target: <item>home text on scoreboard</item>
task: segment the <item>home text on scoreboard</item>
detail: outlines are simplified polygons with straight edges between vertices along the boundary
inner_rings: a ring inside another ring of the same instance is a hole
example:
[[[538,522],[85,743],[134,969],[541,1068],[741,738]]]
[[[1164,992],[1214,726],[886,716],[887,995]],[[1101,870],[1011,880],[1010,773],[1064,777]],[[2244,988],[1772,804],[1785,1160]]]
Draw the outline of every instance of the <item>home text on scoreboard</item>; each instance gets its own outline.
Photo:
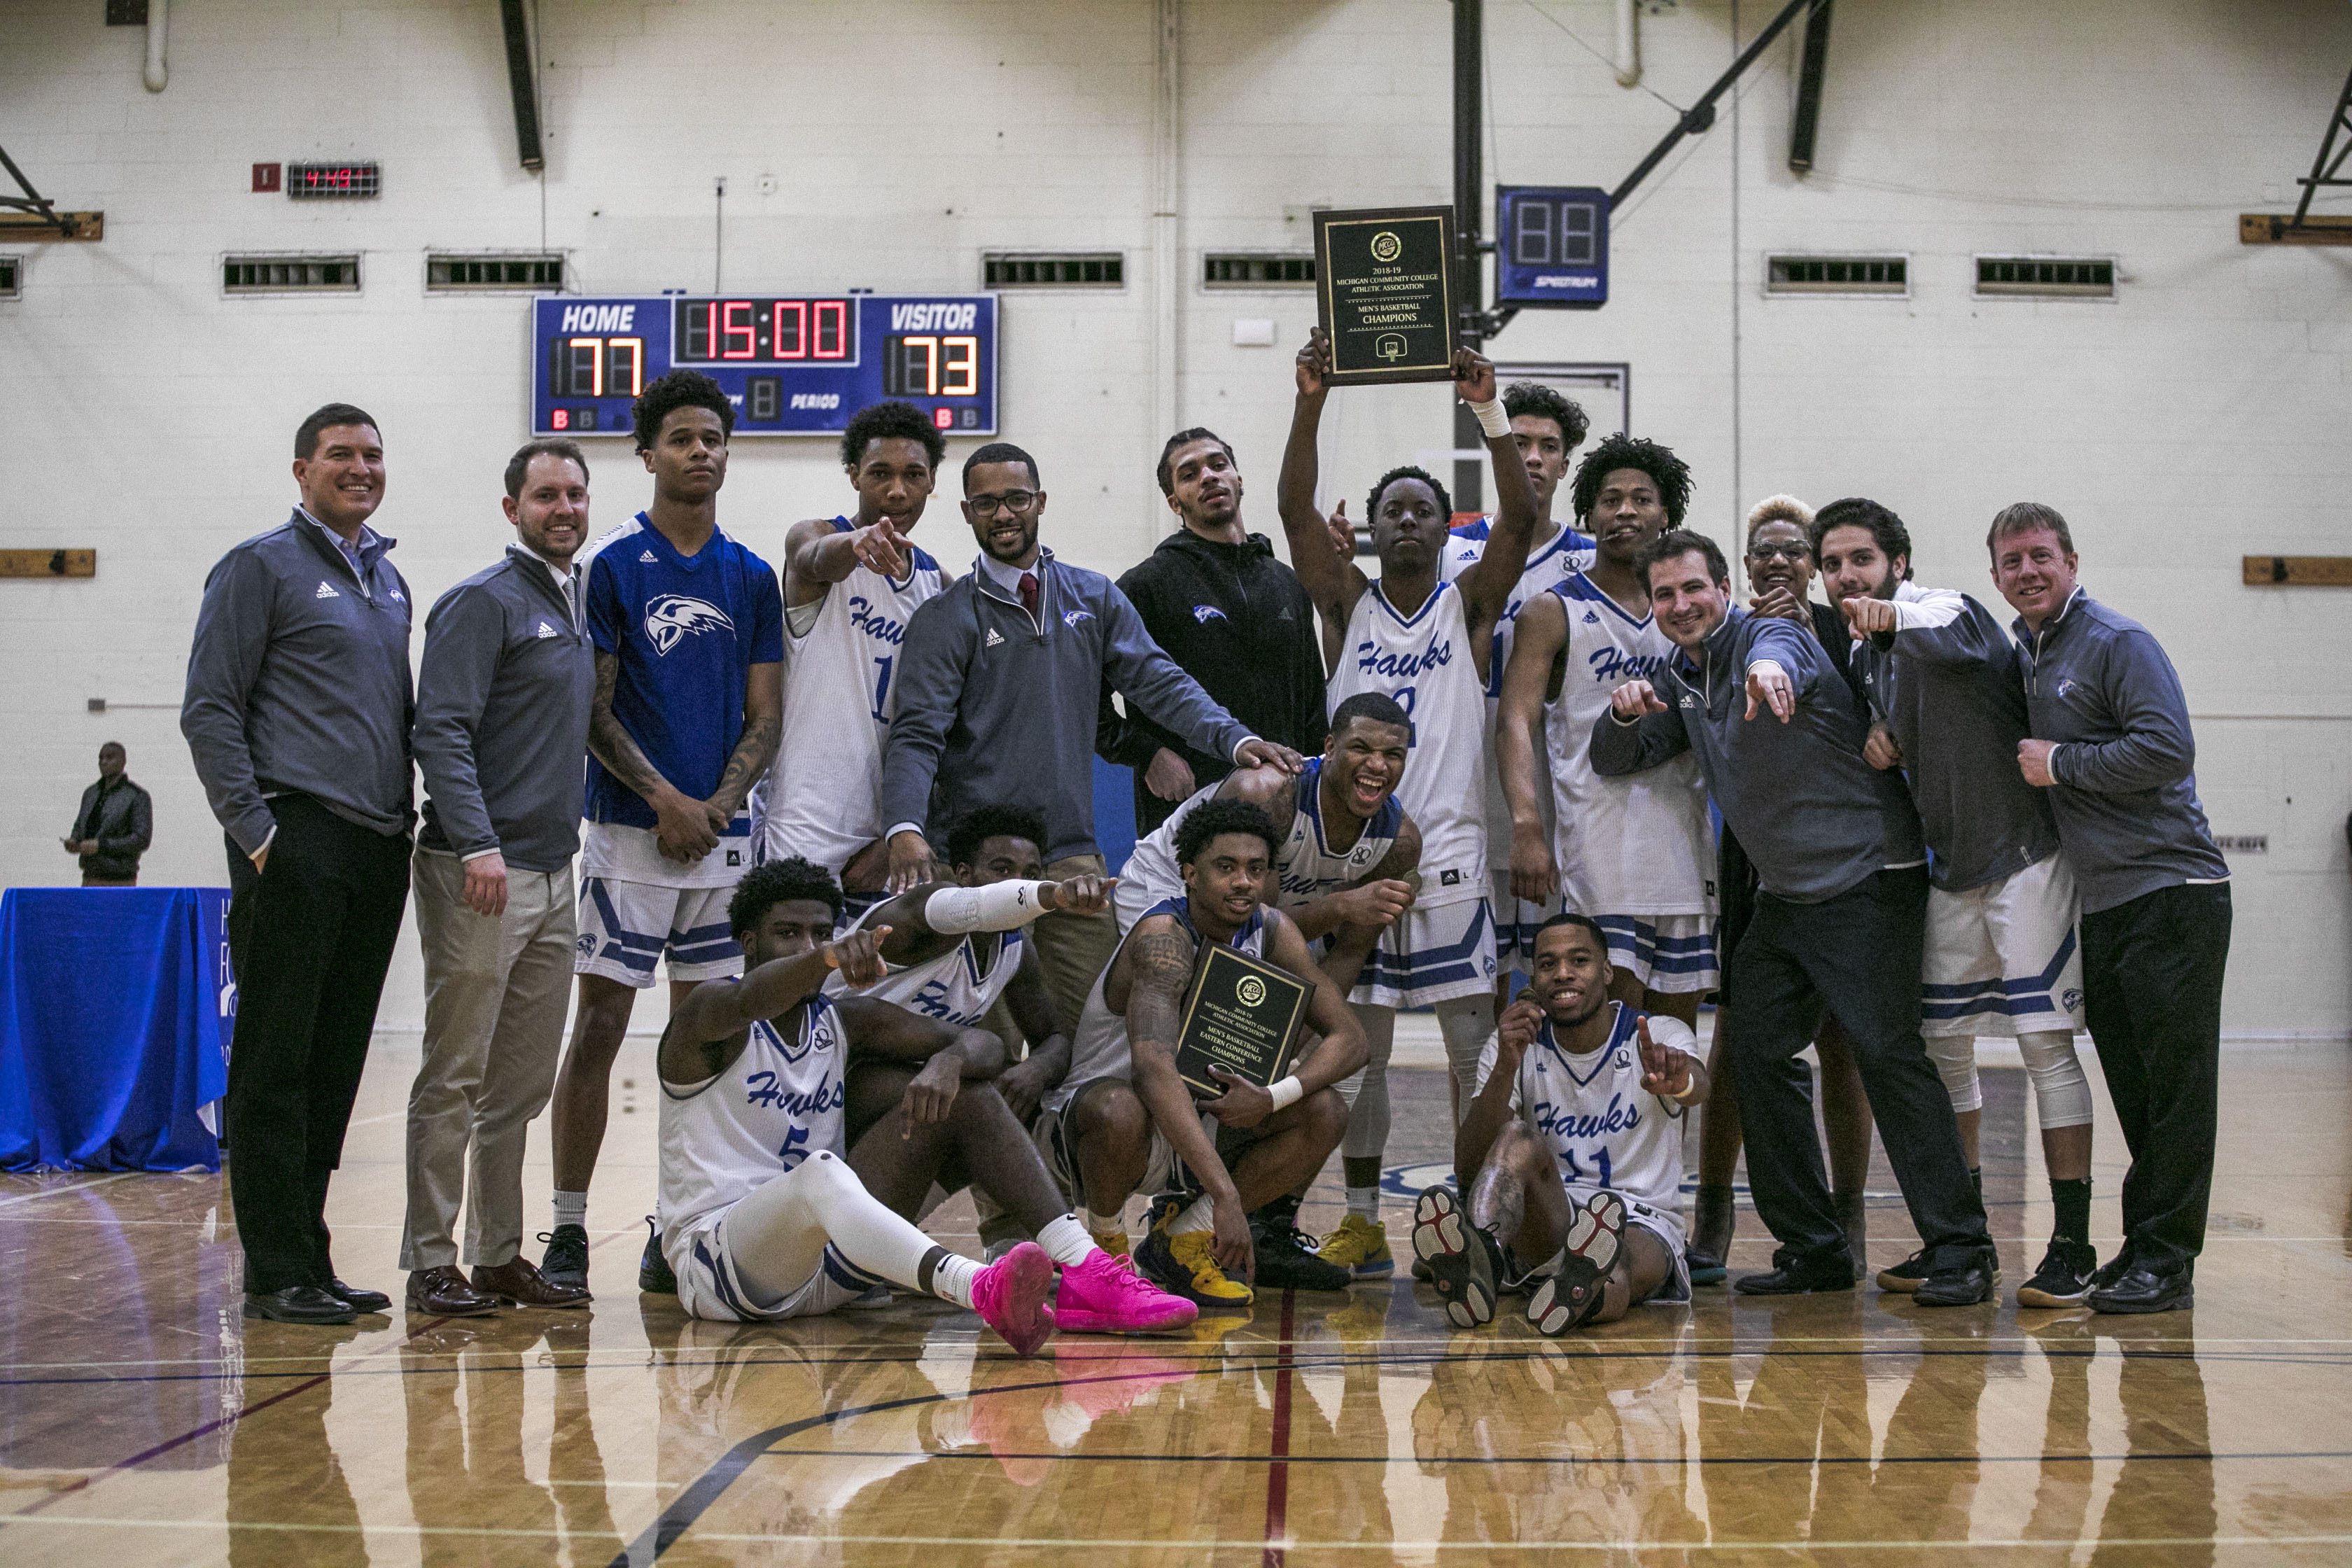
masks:
[[[673,368],[691,368],[717,380],[736,408],[736,436],[837,434],[858,409],[887,396],[914,403],[945,433],[984,437],[996,433],[996,300],[994,296],[759,295],[588,299],[543,298],[535,302],[534,432],[544,435],[622,435],[631,431],[634,402],[648,384]]]

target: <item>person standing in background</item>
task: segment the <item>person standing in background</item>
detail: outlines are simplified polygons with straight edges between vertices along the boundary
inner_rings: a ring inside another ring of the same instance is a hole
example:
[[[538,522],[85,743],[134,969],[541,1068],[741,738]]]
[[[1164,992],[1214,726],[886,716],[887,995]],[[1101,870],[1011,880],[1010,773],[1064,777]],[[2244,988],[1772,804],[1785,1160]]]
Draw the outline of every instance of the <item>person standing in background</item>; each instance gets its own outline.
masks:
[[[652,506],[597,542],[586,568],[586,621],[596,652],[574,973],[579,976],[577,1016],[552,1102],[553,1223],[540,1269],[557,1285],[587,1284],[586,1199],[607,1121],[610,1074],[639,990],[653,986],[656,962],[666,963],[674,1008],[701,981],[740,975],[743,957],[725,918],[732,889],[755,859],[747,798],[776,752],[782,703],[783,612],[776,572],[716,525],[717,496],[725,480],[734,410],[724,391],[700,372],[677,369],[647,385],[634,407],[635,449],[655,484]],[[654,1235],[641,1261],[657,1265],[663,1254]]]
[[[212,809],[225,828],[232,896],[227,929],[240,1000],[226,1105],[231,1189],[243,1259],[246,1317],[331,1325],[389,1308],[388,1295],[348,1286],[335,1276],[323,1207],[360,1079],[408,890],[413,689],[407,649],[412,614],[405,582],[386,557],[396,542],[367,526],[386,489],[383,447],[373,417],[348,404],[327,404],[299,426],[292,471],[302,499],[287,523],[231,549],[208,575],[194,636],[181,722]]]
[[[100,778],[86,790],[71,831],[62,841],[67,851],[79,857],[83,887],[132,887],[137,885],[138,862],[152,842],[152,800],[147,791],[126,777],[127,752],[120,742],[107,742],[99,750]]]
[[[2232,915],[2228,867],[2213,840],[2194,786],[2194,740],[2181,685],[2170,661],[2147,630],[2089,597],[2076,584],[2078,561],[2065,520],[2050,507],[2021,501],[1998,514],[1987,536],[1996,585],[2018,616],[2012,628],[2026,655],[2024,683],[2031,737],[2018,742],[2018,764],[2027,784],[2047,790],[2061,844],[2080,891],[2084,1015],[2132,1160],[2122,1183],[2124,1247],[2092,1277],[2088,1303],[2095,1312],[2142,1313],[2187,1309],[2193,1304],[2193,1268],[2203,1243],[2217,1141],[2220,1012]]]
[[[414,862],[416,914],[425,974],[425,1022],[420,1067],[409,1096],[406,1135],[407,1211],[400,1257],[410,1310],[436,1316],[478,1316],[500,1303],[575,1309],[590,1300],[585,1287],[551,1284],[523,1256],[522,1170],[529,1124],[547,1104],[560,1060],[575,931],[572,859],[579,846],[585,746],[596,670],[572,558],[588,536],[589,468],[578,446],[563,439],[529,442],[506,465],[504,510],[517,535],[501,561],[452,587],[428,613],[413,745],[428,795]],[[455,1228],[462,1194],[470,1194],[465,1259],[472,1279],[460,1272]]]
[[[1276,559],[1265,535],[1245,531],[1242,519],[1243,479],[1230,446],[1205,427],[1179,431],[1165,443],[1157,471],[1160,487],[1182,527],[1118,580],[1152,639],[1251,731],[1310,756],[1322,752],[1327,733],[1324,661],[1318,647],[1312,605],[1293,570]],[[1136,835],[1140,838],[1160,826],[1184,799],[1233,773],[1232,760],[1199,750],[1142,713],[1120,715],[1105,683],[1098,722],[1097,751],[1106,760],[1135,770]]]

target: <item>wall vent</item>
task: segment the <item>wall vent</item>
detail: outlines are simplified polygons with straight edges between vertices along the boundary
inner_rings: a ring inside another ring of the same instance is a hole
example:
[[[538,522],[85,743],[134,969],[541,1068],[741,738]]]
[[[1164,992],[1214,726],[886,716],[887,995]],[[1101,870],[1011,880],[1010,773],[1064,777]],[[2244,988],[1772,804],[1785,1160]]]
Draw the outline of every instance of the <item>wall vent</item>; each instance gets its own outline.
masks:
[[[330,292],[354,293],[360,291],[360,258],[355,254],[334,255],[252,255],[226,257],[223,263],[223,287],[226,294]]]
[[[1907,255],[1827,255],[1774,254],[1769,256],[1765,290],[1768,295],[1822,295],[1909,297]]]
[[[1979,256],[1975,258],[1976,278],[1974,293],[1979,297],[2015,297],[2110,299],[2116,298],[2116,263],[2112,258],[2064,258],[2032,256]]]
[[[1213,253],[1203,256],[1202,288],[1216,290],[1311,289],[1316,280],[1315,259],[1310,253]]]
[[[17,255],[0,256],[0,299],[12,300],[21,298],[22,259]]]
[[[429,254],[426,259],[426,288],[428,292],[481,293],[499,292],[561,292],[565,281],[563,257],[546,253],[473,254]]]
[[[983,287],[990,289],[1049,289],[1077,288],[1115,289],[1124,287],[1122,252],[1091,253],[991,252],[983,256]]]

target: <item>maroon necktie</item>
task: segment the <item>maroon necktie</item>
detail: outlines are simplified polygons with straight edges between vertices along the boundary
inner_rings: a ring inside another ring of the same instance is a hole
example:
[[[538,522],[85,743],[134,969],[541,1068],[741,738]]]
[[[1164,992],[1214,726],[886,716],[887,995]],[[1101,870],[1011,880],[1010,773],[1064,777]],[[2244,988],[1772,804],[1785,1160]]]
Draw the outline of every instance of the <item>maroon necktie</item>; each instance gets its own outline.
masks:
[[[1034,573],[1023,573],[1018,584],[1024,608],[1035,619],[1038,609],[1038,584]]]

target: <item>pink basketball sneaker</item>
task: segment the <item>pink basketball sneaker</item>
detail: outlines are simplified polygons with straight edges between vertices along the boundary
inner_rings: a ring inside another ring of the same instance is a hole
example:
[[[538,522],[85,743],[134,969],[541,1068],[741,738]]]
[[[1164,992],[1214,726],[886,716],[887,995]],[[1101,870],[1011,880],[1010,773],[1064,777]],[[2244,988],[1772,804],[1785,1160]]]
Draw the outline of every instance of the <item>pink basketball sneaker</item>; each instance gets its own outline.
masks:
[[[973,1285],[973,1310],[1022,1356],[1033,1355],[1046,1342],[1055,1328],[1055,1316],[1045,1301],[1055,1278],[1051,1258],[1034,1242],[1024,1242],[981,1271]]]
[[[1079,1265],[1063,1269],[1055,1321],[1066,1331],[1118,1334],[1162,1332],[1181,1328],[1194,1321],[1199,1310],[1191,1302],[1160,1289],[1139,1274],[1132,1258],[1097,1250]]]

